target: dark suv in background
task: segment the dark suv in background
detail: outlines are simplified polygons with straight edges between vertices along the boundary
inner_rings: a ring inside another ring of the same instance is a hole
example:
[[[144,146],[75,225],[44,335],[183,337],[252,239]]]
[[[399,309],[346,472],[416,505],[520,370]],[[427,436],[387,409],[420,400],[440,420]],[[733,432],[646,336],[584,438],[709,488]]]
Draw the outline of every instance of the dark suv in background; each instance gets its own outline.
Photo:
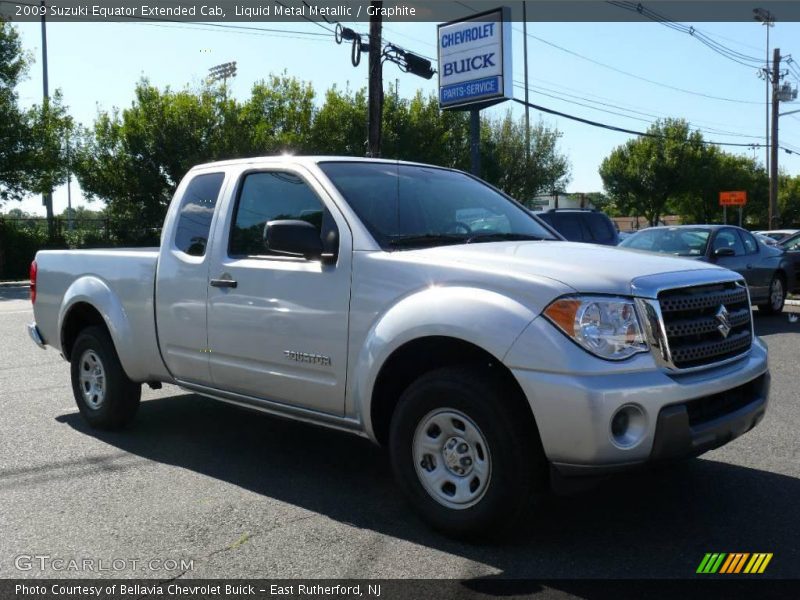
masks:
[[[570,241],[616,246],[619,242],[618,230],[608,216],[602,212],[594,209],[551,209],[547,211],[533,213],[539,218],[549,225],[565,238]]]

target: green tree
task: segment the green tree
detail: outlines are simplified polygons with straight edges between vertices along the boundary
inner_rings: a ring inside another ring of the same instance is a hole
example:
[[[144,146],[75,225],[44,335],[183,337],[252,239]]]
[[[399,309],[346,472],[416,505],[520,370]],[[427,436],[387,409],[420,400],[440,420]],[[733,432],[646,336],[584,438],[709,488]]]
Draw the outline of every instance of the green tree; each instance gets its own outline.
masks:
[[[335,86],[326,92],[324,102],[317,112],[312,125],[310,151],[317,154],[326,154],[350,156],[363,156],[366,150],[367,130],[366,116],[367,112],[367,97],[364,89],[352,91],[348,88],[340,90]]]
[[[11,199],[20,199],[24,194],[26,177],[24,159],[26,151],[28,131],[24,113],[18,106],[18,98],[15,88],[26,71],[29,59],[23,52],[17,31],[14,27],[0,19],[0,205]]]
[[[27,193],[48,193],[65,180],[67,167],[66,150],[66,141],[72,122],[63,103],[61,93],[57,90],[49,100],[25,110],[19,106],[15,88],[28,69],[29,58],[23,51],[16,29],[0,19],[0,205],[7,200],[19,200]]]
[[[215,159],[213,141],[227,138],[219,131],[219,104],[221,97],[209,88],[198,93],[166,89],[162,92],[143,79],[137,86],[132,106],[122,111],[100,112],[91,131],[85,132],[83,142],[78,147],[75,158],[76,174],[83,190],[89,199],[106,199],[109,216],[120,222],[141,222],[151,227],[159,225],[176,187],[182,177],[193,165]]]
[[[281,76],[271,75],[267,80],[256,83],[251,90],[251,97],[241,108],[244,121],[250,128],[252,135],[252,144],[248,146],[263,154],[271,154],[284,152],[303,153],[308,152],[312,145],[311,140],[312,122],[314,110],[314,91],[312,85],[288,76],[285,72]]]
[[[778,203],[781,222],[783,226],[795,226],[800,225],[800,175],[792,177],[784,175],[779,179],[779,188]]]
[[[714,223],[723,221],[723,210],[719,203],[719,193],[723,191],[736,191],[741,190],[747,192],[748,202],[743,208],[743,222],[755,225],[767,222],[768,180],[765,171],[752,158],[728,153],[710,145],[701,157],[695,162],[687,167],[687,178],[690,182],[689,188],[677,198],[672,207],[686,223]],[[738,212],[737,208],[728,210],[728,221],[733,221]]]
[[[599,170],[605,188],[619,209],[625,212],[644,216],[652,226],[657,223],[673,201],[690,193],[695,189],[705,156],[708,150],[700,133],[691,131],[687,122],[679,119],[668,119],[654,123],[648,130],[646,136],[631,140],[615,149],[603,161]]]
[[[84,133],[76,155],[76,174],[87,197],[105,199],[109,216],[120,222],[135,222],[151,228],[160,226],[168,204],[180,179],[195,164],[221,159],[288,152],[297,153],[364,156],[367,136],[367,104],[365,90],[329,89],[320,107],[315,106],[312,86],[283,74],[255,84],[247,100],[226,99],[219,89],[209,86],[196,90],[160,90],[144,79],[136,86],[134,103],[127,109],[100,112],[91,130]],[[384,156],[465,169],[469,168],[469,118],[464,112],[440,110],[435,96],[418,93],[408,101],[387,94],[384,113]],[[483,120],[482,176],[521,199],[566,183],[569,169],[567,159],[556,150],[559,133],[539,123],[532,130],[532,155],[526,158],[523,124],[507,115],[504,120]]]
[[[502,119],[485,119],[482,126],[481,174],[485,179],[521,201],[526,201],[541,193],[563,192],[569,182],[570,174],[569,162],[566,156],[558,152],[557,143],[562,133],[549,128],[541,121],[531,126],[531,154],[526,157],[525,127],[522,119],[514,120],[509,110]]]

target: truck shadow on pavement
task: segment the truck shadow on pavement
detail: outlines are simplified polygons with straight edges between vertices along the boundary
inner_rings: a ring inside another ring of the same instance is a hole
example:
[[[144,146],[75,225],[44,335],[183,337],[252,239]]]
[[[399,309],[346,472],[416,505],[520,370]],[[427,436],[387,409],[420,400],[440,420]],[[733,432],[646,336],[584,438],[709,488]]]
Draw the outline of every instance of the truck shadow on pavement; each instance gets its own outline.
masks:
[[[701,458],[665,469],[633,473],[606,480],[591,490],[567,496],[548,496],[510,542],[478,545],[458,542],[437,534],[420,522],[401,497],[393,482],[386,453],[363,439],[307,425],[271,418],[190,394],[145,401],[132,428],[122,432],[100,432],[89,429],[77,413],[60,416],[57,420],[133,455],[187,469],[320,514],[340,522],[406,540],[497,568],[502,578],[645,577],[692,577],[705,552],[774,552],[768,576],[796,577],[800,556],[797,532],[800,528],[800,479]]]

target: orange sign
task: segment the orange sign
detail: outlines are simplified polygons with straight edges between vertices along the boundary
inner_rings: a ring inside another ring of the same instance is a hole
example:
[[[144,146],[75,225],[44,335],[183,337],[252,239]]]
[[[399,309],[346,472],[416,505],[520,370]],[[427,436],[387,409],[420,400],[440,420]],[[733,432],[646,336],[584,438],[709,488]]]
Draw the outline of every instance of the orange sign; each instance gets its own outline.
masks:
[[[742,206],[746,204],[747,200],[747,191],[726,191],[719,193],[719,200],[720,206]]]

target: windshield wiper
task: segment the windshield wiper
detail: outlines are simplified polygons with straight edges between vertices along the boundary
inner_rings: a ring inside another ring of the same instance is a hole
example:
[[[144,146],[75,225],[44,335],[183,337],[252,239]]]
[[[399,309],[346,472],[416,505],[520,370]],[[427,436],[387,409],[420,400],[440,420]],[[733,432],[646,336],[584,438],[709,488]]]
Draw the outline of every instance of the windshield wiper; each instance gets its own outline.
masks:
[[[449,244],[465,243],[468,239],[468,235],[462,234],[424,234],[422,235],[416,235],[394,236],[388,240],[388,245],[395,248],[406,247],[413,247],[417,246],[422,247]]]
[[[526,234],[512,233],[484,233],[471,236],[466,239],[466,243],[474,243],[498,241],[542,241],[548,239],[543,237]]]

